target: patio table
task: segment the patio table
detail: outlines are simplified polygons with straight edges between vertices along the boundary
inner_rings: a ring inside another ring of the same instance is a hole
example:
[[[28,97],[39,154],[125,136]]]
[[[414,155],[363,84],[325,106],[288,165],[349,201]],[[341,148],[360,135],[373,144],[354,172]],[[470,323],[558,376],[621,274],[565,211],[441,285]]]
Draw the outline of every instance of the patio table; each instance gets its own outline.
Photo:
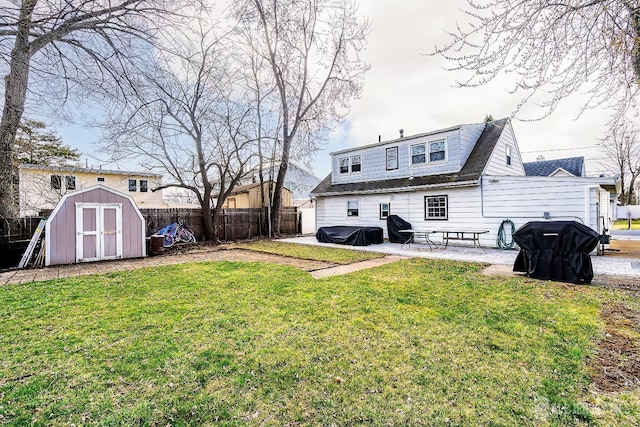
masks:
[[[402,244],[401,249],[408,248],[410,247],[411,243],[418,243],[414,240],[417,238],[422,238],[429,247],[431,251],[436,244],[431,240],[429,236],[435,232],[431,230],[424,230],[406,229],[403,230],[398,230],[398,232],[409,235],[406,241]]]

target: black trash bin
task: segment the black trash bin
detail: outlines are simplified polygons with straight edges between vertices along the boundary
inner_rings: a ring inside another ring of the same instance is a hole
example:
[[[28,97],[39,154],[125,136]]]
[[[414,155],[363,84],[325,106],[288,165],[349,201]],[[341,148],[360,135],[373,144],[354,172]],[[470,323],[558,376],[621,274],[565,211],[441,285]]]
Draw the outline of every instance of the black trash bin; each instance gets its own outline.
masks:
[[[163,253],[164,251],[164,246],[163,248],[164,240],[164,236],[162,235],[153,235],[151,236],[150,237],[150,249],[149,251],[150,255],[159,255]]]
[[[519,228],[513,236],[515,241],[521,249],[515,261],[513,271],[526,272],[529,277],[541,279],[577,283],[590,283],[593,278],[593,272],[590,254],[597,246],[599,241],[599,235],[592,229],[577,221],[540,221],[538,222],[530,222]]]

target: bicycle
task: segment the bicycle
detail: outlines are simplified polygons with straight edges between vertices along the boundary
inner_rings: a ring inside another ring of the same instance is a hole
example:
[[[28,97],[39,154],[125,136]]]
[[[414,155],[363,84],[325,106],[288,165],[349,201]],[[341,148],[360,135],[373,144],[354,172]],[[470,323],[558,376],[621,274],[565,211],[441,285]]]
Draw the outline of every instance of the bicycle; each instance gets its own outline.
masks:
[[[172,246],[176,243],[194,243],[197,241],[193,232],[187,228],[179,221],[179,222],[168,225],[159,230],[156,234],[162,235],[164,236],[163,247],[168,248]]]

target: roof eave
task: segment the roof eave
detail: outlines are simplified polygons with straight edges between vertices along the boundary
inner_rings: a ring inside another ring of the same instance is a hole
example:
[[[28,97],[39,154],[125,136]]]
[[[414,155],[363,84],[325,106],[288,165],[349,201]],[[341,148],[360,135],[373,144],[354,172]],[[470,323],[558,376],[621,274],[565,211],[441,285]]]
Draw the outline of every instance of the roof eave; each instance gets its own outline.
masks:
[[[393,192],[393,193],[404,192],[410,192],[422,190],[446,188],[456,188],[476,186],[479,185],[479,180],[471,180],[469,181],[451,182],[435,184],[428,184],[416,186],[393,188],[385,188],[366,190],[358,190],[335,192],[309,193],[314,197],[324,197],[335,196],[350,195],[373,194],[377,194]]]

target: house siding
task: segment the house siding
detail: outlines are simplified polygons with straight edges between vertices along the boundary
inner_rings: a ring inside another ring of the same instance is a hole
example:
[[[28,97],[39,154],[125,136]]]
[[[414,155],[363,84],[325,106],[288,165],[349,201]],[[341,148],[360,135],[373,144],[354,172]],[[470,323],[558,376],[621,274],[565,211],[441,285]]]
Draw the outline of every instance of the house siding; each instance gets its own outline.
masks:
[[[490,232],[481,236],[481,244],[486,247],[495,247],[498,230],[503,220],[508,219],[512,220],[517,228],[531,221],[544,221],[544,213],[549,212],[551,220],[574,220],[585,223],[596,231],[600,230],[598,223],[598,194],[609,193],[598,186],[597,182],[589,179],[571,178],[562,179],[546,177],[534,177],[484,176],[481,185],[458,188],[438,188],[409,192],[327,197],[317,197],[317,227],[341,225],[366,226],[378,226],[383,228],[387,238],[386,221],[379,219],[379,203],[390,203],[391,207],[390,213],[398,216],[411,223],[413,228],[423,230],[443,228],[448,229],[486,229]],[[424,220],[424,196],[439,196],[446,195],[448,199],[448,220]],[[356,218],[346,216],[346,205],[348,200],[360,200],[360,216]],[[435,235],[433,240],[438,241],[439,235]],[[600,207],[600,215],[605,214]]]
[[[31,168],[20,168],[19,188],[20,216],[29,216],[36,215],[42,210],[53,209],[61,198],[67,193],[88,188],[97,185],[102,185],[132,197],[139,206],[145,208],[162,208],[167,206],[163,203],[161,191],[150,191],[161,184],[161,176],[154,176],[138,175],[133,172],[120,175],[112,173],[93,172],[41,169]],[[60,191],[51,188],[51,175],[72,176],[76,177],[76,186],[75,190],[65,188],[64,177]],[[128,179],[136,179],[136,191],[129,192]],[[140,180],[146,180],[148,184],[148,192],[140,192]],[[96,181],[100,177],[105,181]]]
[[[474,145],[484,128],[485,124],[477,124],[473,125],[465,125],[458,128],[415,138],[410,137],[363,148],[332,154],[332,183],[339,184],[402,178],[425,175],[436,175],[456,172],[461,169],[472,150]],[[446,161],[416,165],[411,165],[411,146],[423,143],[427,144],[427,159],[428,157],[428,142],[446,140]],[[350,158],[357,155],[361,156],[362,171],[351,173],[340,173],[340,158]],[[398,169],[386,170],[386,149],[398,147]]]
[[[484,172],[486,175],[513,176],[526,176],[521,156],[513,130],[510,122],[504,129],[488,162]],[[511,165],[507,165],[506,161],[507,153],[507,147],[510,147],[512,156],[511,161]]]

